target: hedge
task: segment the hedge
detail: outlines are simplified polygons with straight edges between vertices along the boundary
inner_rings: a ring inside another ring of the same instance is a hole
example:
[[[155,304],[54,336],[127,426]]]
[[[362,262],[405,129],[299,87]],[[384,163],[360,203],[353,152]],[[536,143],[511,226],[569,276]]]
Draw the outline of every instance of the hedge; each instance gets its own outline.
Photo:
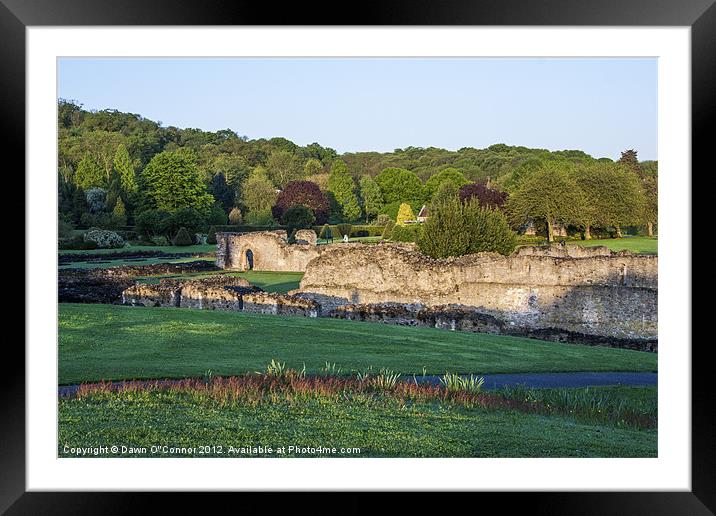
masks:
[[[352,225],[350,237],[380,236],[382,236],[384,230],[384,226],[364,225]],[[337,224],[330,225],[334,238],[340,238],[340,233],[337,229]],[[320,235],[323,226],[313,226],[314,231],[319,235]]]

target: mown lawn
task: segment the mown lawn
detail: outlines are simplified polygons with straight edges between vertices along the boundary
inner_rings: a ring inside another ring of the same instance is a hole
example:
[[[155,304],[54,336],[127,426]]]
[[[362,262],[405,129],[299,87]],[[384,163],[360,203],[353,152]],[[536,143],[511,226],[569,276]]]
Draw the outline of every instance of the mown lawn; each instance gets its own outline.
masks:
[[[536,414],[515,410],[452,406],[443,402],[403,404],[387,399],[350,398],[341,400],[313,399],[266,402],[253,405],[244,403],[222,403],[185,393],[161,392],[126,392],[90,395],[80,399],[60,399],[58,454],[63,457],[74,456],[70,448],[121,445],[147,449],[115,454],[107,451],[98,456],[195,457],[207,456],[230,457],[296,457],[336,456],[344,457],[657,457],[657,432],[655,428],[644,429],[620,427],[607,423],[589,423],[570,416]],[[336,448],[336,452],[325,453],[291,450],[290,445],[299,448]],[[241,447],[271,447],[274,451],[255,454]],[[152,454],[151,446],[178,447],[175,453],[161,449]],[[351,454],[341,453],[342,448],[353,450]],[[285,446],[284,455],[275,451]]]
[[[568,243],[584,246],[605,246],[614,251],[627,250],[635,253],[654,254],[658,254],[658,238],[654,237],[636,237],[627,236],[617,239],[606,239],[584,240],[569,241]]]
[[[334,363],[346,374],[373,369],[388,368],[406,375],[423,373],[423,367],[428,374],[461,373],[555,372],[570,371],[657,371],[657,354],[645,352],[550,342],[516,337],[455,332],[430,328],[410,328],[393,325],[321,318],[317,319],[175,308],[154,308],[63,303],[59,305],[59,384],[70,384],[97,380],[200,377],[210,370],[213,374],[226,376],[264,370],[272,358],[284,362],[288,367],[299,369],[305,364],[308,374],[317,373],[329,362]]]
[[[176,275],[151,276],[142,278],[138,278],[138,282],[149,283],[158,283],[161,278],[192,279],[207,277],[218,274],[241,277],[244,278],[252,284],[268,292],[286,293],[290,290],[299,288],[300,281],[303,276],[303,272],[287,272],[255,271],[250,271],[240,272],[220,271],[208,273],[201,273]]]

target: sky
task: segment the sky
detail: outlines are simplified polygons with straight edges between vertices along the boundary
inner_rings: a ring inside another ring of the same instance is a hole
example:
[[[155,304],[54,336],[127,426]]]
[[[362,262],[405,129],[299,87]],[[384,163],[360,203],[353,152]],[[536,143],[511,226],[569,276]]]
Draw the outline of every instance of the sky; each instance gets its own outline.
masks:
[[[302,146],[315,142],[340,152],[385,151],[408,147],[437,147],[454,150],[464,147],[482,148],[498,143],[555,150],[580,149],[595,157],[618,159],[622,150],[636,148],[640,160],[657,159],[657,62],[656,58],[167,58],[63,58],[59,60],[58,97],[79,102],[86,109],[115,109],[138,114],[167,126],[208,130],[230,129],[251,139],[284,137]]]

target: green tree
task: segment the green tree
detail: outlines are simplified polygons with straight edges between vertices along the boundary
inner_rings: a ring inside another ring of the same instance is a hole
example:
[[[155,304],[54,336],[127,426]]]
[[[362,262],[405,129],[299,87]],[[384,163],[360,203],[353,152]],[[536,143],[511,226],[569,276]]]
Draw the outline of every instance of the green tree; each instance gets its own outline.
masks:
[[[276,188],[269,178],[266,170],[262,167],[256,167],[251,173],[248,178],[244,183],[242,187],[241,203],[251,212],[259,212],[263,213],[270,212],[276,201],[277,195]]]
[[[282,189],[289,181],[301,179],[302,172],[293,155],[289,152],[285,150],[275,150],[269,156],[267,162],[267,167],[269,176],[273,183]]]
[[[419,177],[414,173],[402,168],[386,168],[381,173],[376,176],[375,180],[378,184],[381,190],[385,204],[424,199],[423,185]]]
[[[360,195],[362,199],[364,212],[366,217],[366,224],[373,217],[377,216],[380,212],[384,205],[383,197],[378,183],[368,175],[361,176],[360,185]]]
[[[114,206],[112,214],[112,221],[114,225],[119,226],[126,226],[127,222],[126,210],[124,203],[121,198],[118,198]]]
[[[401,203],[396,219],[396,224],[400,226],[406,225],[405,222],[408,221],[414,221],[416,217],[410,205],[406,203]]]
[[[519,226],[534,220],[543,220],[547,226],[547,236],[549,243],[554,241],[554,227],[555,223],[582,225],[585,206],[584,198],[575,180],[571,177],[567,168],[557,163],[549,163],[522,180],[518,189],[510,197],[506,205],[506,209],[512,223]]]
[[[333,163],[328,181],[328,191],[333,193],[341,211],[342,219],[350,221],[360,218],[361,213],[360,206],[355,191],[355,184],[353,178],[348,171],[347,167],[343,161],[338,160]]]
[[[113,161],[114,169],[119,177],[122,192],[127,199],[131,198],[138,192],[138,185],[135,170],[128,152],[124,144],[120,144],[117,148]]]
[[[470,182],[459,169],[453,168],[446,168],[431,176],[425,184],[424,191],[425,189],[425,196],[429,199],[433,196],[442,183],[449,182],[456,186],[458,189],[462,186]]]
[[[309,158],[306,162],[304,166],[304,177],[309,177],[313,175],[317,175],[322,173],[323,168],[323,164],[317,159],[313,158]]]
[[[243,219],[241,211],[238,208],[234,207],[229,214],[229,222],[233,225],[239,225],[242,223]]]
[[[76,185],[85,190],[95,187],[103,188],[107,186],[107,179],[102,168],[88,155],[85,155],[78,165],[74,176]]]
[[[283,220],[287,227],[287,233],[291,243],[295,242],[295,234],[297,230],[310,228],[315,221],[315,216],[313,212],[309,207],[302,205],[293,205],[283,214]]]
[[[582,224],[585,229],[584,234],[585,239],[591,239],[591,226],[604,227],[616,227],[617,236],[621,236],[620,226],[627,224],[636,224],[641,222],[643,218],[645,198],[637,174],[624,165],[602,162],[594,162],[576,169],[573,175],[583,194],[585,202],[582,211]]]
[[[214,204],[214,198],[208,191],[196,166],[195,154],[191,150],[182,149],[175,152],[165,151],[155,155],[141,173],[141,179],[149,206],[171,213],[184,208],[193,208],[203,215],[207,215]]]
[[[647,233],[650,237],[654,235],[654,226],[658,221],[658,177],[654,175],[645,174],[641,176],[642,188],[644,193],[643,216],[643,221],[647,227]]]

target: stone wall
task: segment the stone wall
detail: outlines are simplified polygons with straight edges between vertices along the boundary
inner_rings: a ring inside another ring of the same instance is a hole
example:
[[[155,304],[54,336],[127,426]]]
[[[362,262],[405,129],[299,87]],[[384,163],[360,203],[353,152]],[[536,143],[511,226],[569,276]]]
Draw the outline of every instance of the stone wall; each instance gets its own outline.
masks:
[[[340,306],[393,303],[431,307],[452,305],[480,311],[501,321],[504,333],[523,333],[527,331],[566,333],[604,338],[656,341],[657,335],[657,256],[614,253],[605,248],[582,248],[577,246],[525,247],[508,257],[490,253],[484,253],[443,260],[435,260],[401,246],[356,244],[349,246],[336,246],[309,263],[297,293],[320,303],[324,312],[340,310]]]
[[[301,272],[305,270],[308,262],[326,252],[327,246],[316,246],[315,232],[311,231],[312,237],[306,232],[297,232],[297,239],[306,243],[288,244],[286,231],[266,231],[264,232],[236,233],[217,233],[217,244],[216,265],[222,269],[244,271],[249,269],[265,271],[292,271]]]

